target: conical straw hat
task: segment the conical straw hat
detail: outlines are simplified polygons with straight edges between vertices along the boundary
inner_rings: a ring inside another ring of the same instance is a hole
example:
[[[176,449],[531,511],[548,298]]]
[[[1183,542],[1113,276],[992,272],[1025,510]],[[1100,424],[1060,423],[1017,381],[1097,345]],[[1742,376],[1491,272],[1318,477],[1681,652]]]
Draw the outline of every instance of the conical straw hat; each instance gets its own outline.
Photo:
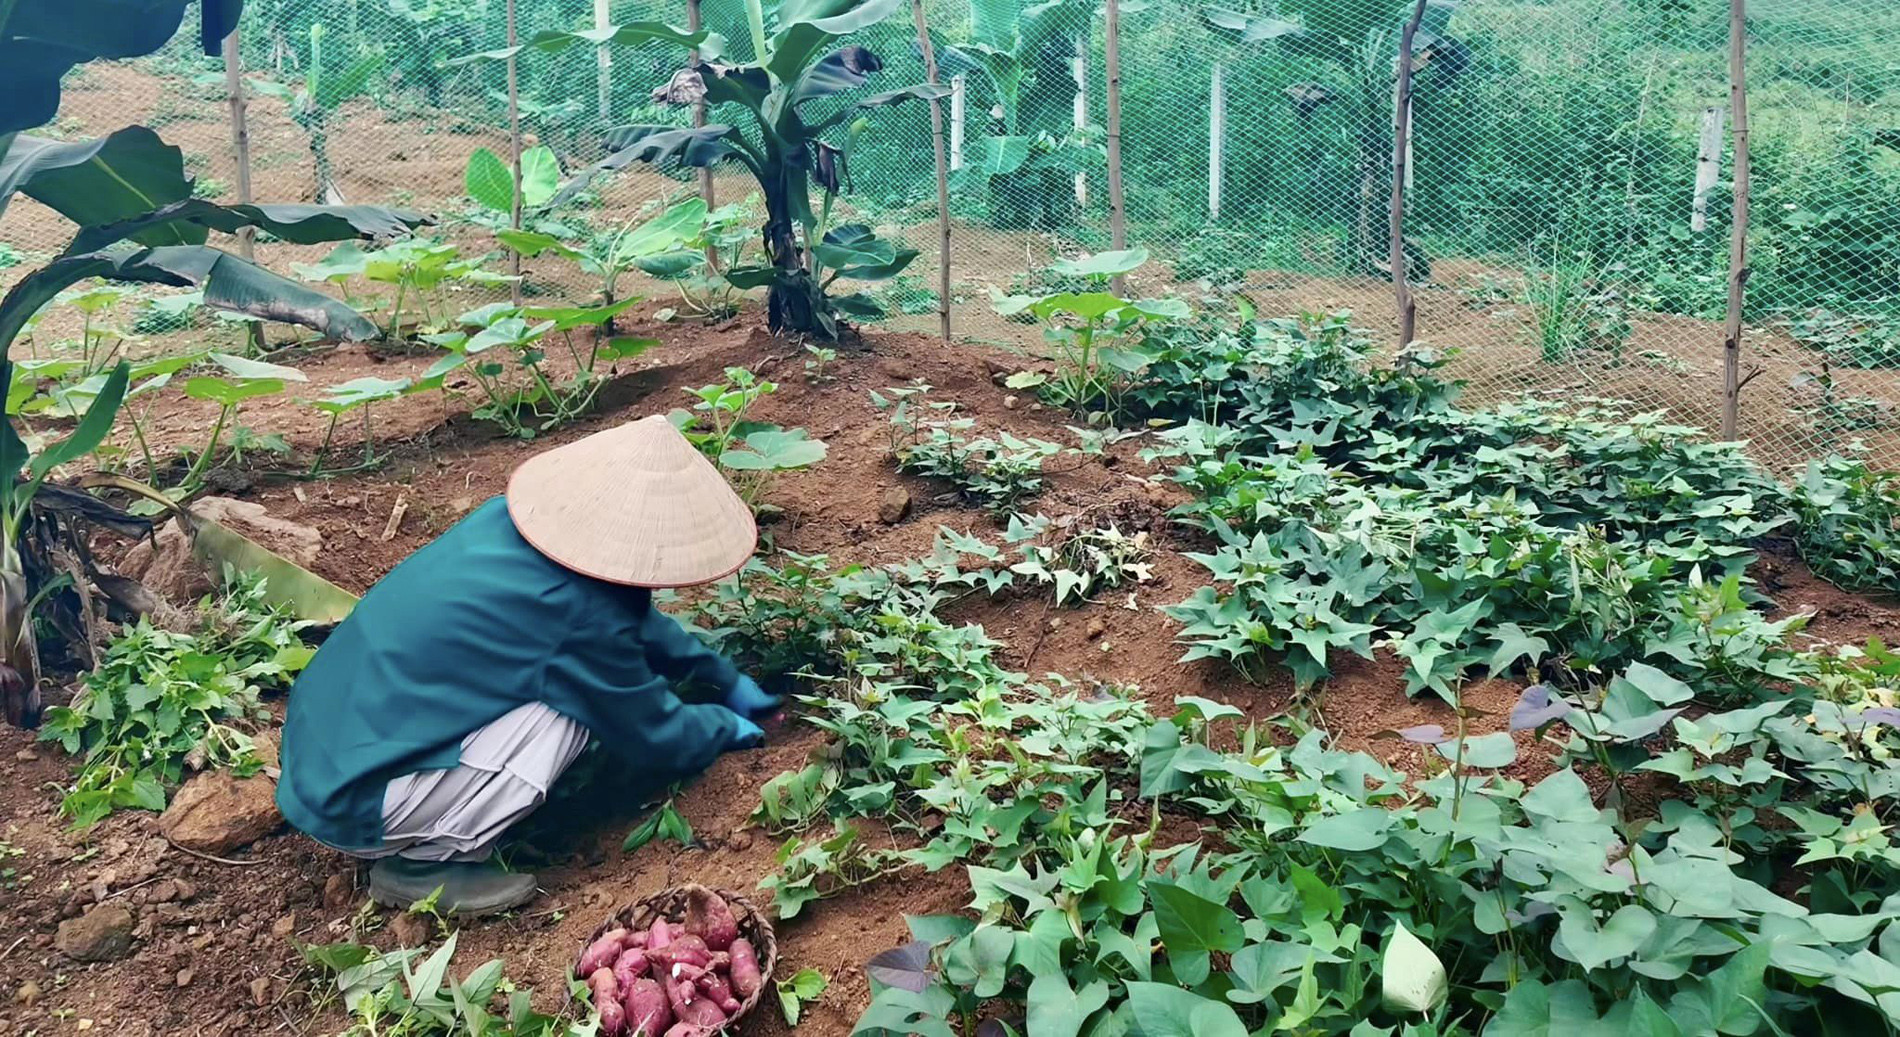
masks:
[[[652,416],[607,430],[533,457],[515,469],[506,492],[509,513],[519,533],[538,551],[570,570],[608,582],[650,588],[682,587],[712,582],[740,569],[756,547],[757,529],[750,510],[713,466],[662,416]]]

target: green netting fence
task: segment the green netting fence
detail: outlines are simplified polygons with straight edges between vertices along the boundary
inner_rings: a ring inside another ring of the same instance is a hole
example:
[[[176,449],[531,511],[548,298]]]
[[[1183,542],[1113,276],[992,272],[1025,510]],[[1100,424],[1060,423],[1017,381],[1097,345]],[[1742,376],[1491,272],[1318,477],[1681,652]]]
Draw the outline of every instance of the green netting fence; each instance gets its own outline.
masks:
[[[1519,395],[1626,399],[1710,430],[1718,427],[1734,164],[1728,110],[1728,0],[1433,0],[1417,49],[1406,244],[1423,344],[1458,352],[1450,367],[1482,399]],[[1398,40],[1408,0],[1121,0],[1119,48],[1127,241],[1152,253],[1129,291],[1194,298],[1244,292],[1263,313],[1347,310],[1390,342],[1398,334],[1386,234]],[[1864,449],[1883,467],[1900,467],[1900,8],[1889,0],[1749,0],[1747,38],[1753,181],[1740,432],[1766,462],[1785,466],[1836,450]],[[504,66],[454,60],[506,43],[502,0],[252,0],[240,30],[257,198],[309,200],[320,195],[319,149],[344,200],[406,204],[441,215],[440,232],[480,253],[499,224],[467,199],[463,169],[477,148],[508,154]],[[1109,247],[1104,16],[1099,0],[928,0],[925,6],[945,84],[951,175],[950,313],[957,337],[1034,348],[1035,335],[993,313],[990,294],[1046,285],[1052,258]],[[223,64],[178,44],[153,58],[76,70],[54,135],[80,137],[141,120],[184,148],[204,194],[230,199],[235,177]],[[518,62],[522,129],[570,171],[601,157],[608,128],[633,122],[687,122],[687,111],[652,99],[682,65],[676,50],[657,45],[539,53]],[[855,216],[923,251],[906,275],[875,287],[897,328],[934,332],[939,302],[935,173],[929,108],[919,102],[875,111],[849,154],[845,203]],[[520,36],[648,19],[686,24],[685,0],[517,0]],[[603,183],[589,206],[545,218],[595,227],[621,225],[699,188],[695,176],[631,169]],[[877,81],[894,88],[924,78],[923,58],[908,7],[855,37],[885,62]],[[1,281],[60,244],[56,219],[22,200],[0,222]],[[704,0],[704,25],[745,47],[739,0]],[[1014,91],[968,45],[981,42],[1007,53]],[[712,185],[719,203],[744,202],[749,182],[721,172]],[[295,93],[315,86],[323,115],[298,118]],[[528,272],[550,286],[566,275],[538,259]]]

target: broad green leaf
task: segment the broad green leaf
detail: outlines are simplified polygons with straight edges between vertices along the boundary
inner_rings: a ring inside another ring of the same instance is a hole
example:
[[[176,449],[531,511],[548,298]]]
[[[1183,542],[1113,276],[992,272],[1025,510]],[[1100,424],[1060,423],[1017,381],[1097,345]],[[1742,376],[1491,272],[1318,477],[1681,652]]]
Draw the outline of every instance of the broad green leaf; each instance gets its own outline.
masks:
[[[1050,265],[1051,272],[1064,276],[1106,278],[1131,272],[1147,261],[1148,255],[1146,248],[1137,247],[1131,249],[1107,251],[1074,259],[1059,259]]]
[[[1031,982],[1028,992],[1026,1027],[1028,1034],[1034,1037],[1077,1037],[1090,1017],[1105,1005],[1109,996],[1109,983],[1097,979],[1076,992],[1071,988],[1068,978],[1059,971],[1038,973]]]
[[[1381,808],[1368,807],[1341,814],[1327,817],[1302,831],[1298,837],[1299,841],[1329,848],[1352,852],[1368,851],[1383,845],[1392,820],[1391,812]]]
[[[1599,1019],[1590,990],[1581,980],[1569,979],[1551,985],[1527,978],[1508,991],[1503,1005],[1483,1031],[1486,1037],[1595,1037],[1600,1034]]]
[[[1656,668],[1645,663],[1637,662],[1630,664],[1620,678],[1659,706],[1673,706],[1689,701],[1695,693],[1688,685]]]
[[[1174,884],[1151,880],[1145,885],[1153,906],[1163,945],[1167,948],[1178,978],[1187,985],[1197,985],[1208,976],[1210,951],[1232,952],[1241,949],[1245,940],[1239,918],[1231,909]]]
[[[505,214],[512,212],[514,191],[512,174],[507,165],[493,152],[486,148],[478,148],[470,155],[465,172],[465,190],[470,197],[490,211]]]
[[[824,441],[808,439],[805,429],[780,429],[774,428],[750,433],[743,438],[743,448],[731,448],[721,454],[719,460],[722,467],[742,471],[770,471],[803,468],[823,460],[828,450]]]
[[[1594,804],[1588,787],[1573,770],[1568,768],[1551,773],[1522,797],[1520,807],[1531,817],[1565,822],[1588,823],[1598,820],[1600,812]]]
[[[1636,904],[1624,904],[1599,926],[1587,904],[1573,901],[1571,906],[1560,908],[1562,918],[1557,935],[1569,957],[1588,971],[1597,970],[1613,960],[1631,956],[1656,929],[1656,919],[1648,910]]]
[[[1129,1011],[1133,1025],[1130,1032],[1145,1037],[1247,1037],[1249,1031],[1230,1006],[1173,985],[1148,982],[1130,982],[1126,984]]]
[[[295,368],[228,354],[213,352],[206,357],[239,379],[273,379],[285,382],[307,382],[307,376]]]
[[[285,384],[279,379],[248,379],[234,381],[216,376],[201,376],[188,379],[184,386],[184,394],[191,398],[212,401],[224,406],[235,406],[245,400],[284,392]]]
[[[1440,756],[1449,761],[1462,760],[1462,766],[1473,768],[1498,768],[1510,765],[1516,758],[1516,744],[1508,732],[1493,732],[1484,735],[1472,736],[1439,743],[1434,747]]]
[[[1407,929],[1402,922],[1395,919],[1382,954],[1380,969],[1383,1005],[1390,1011],[1429,1014],[1447,999],[1449,989],[1445,967],[1435,953]]]

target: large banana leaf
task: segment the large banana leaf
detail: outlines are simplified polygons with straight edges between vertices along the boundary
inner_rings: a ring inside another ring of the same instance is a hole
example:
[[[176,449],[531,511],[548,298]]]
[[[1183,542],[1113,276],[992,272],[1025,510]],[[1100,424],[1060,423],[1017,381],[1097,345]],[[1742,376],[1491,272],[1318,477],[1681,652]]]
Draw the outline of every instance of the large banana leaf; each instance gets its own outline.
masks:
[[[714,124],[703,127],[687,128],[653,125],[633,125],[614,128],[607,133],[606,143],[611,152],[604,158],[582,169],[547,202],[550,208],[563,204],[583,191],[599,176],[639,162],[680,167],[708,167],[729,158],[754,166],[751,157],[728,141],[737,135],[731,126]]]
[[[769,56],[765,66],[779,82],[793,83],[832,40],[883,21],[892,16],[902,5],[903,0],[787,0],[778,11],[778,29],[769,42]]]
[[[806,101],[841,93],[863,85],[870,74],[883,68],[883,61],[865,47],[854,45],[847,45],[832,52],[808,68],[796,82],[791,91],[791,106],[796,106]]]
[[[853,105],[845,107],[810,128],[809,133],[815,136],[854,117],[858,110],[874,108],[898,104],[908,100],[942,98],[952,93],[949,87],[937,84],[919,83],[911,86],[867,96]]]
[[[84,227],[124,220],[191,197],[192,182],[185,173],[182,150],[163,142],[154,131],[142,126],[130,126],[95,140],[68,142],[21,134],[0,161],[0,215],[16,191],[25,193]],[[183,225],[151,229],[138,239],[143,245],[196,244],[205,241],[204,229]]]
[[[140,228],[174,223],[197,229],[198,240],[202,242],[205,228],[232,234],[245,227],[260,227],[286,243],[311,244],[359,238],[389,238],[405,235],[415,228],[434,222],[429,216],[407,209],[362,205],[323,205],[296,203],[247,205],[222,205],[200,199],[187,199],[125,221],[84,229],[67,249],[68,255],[96,251],[124,239],[144,241]]]
[[[642,21],[597,29],[578,31],[543,30],[517,46],[484,51],[452,59],[447,64],[456,65],[489,61],[504,61],[528,49],[554,54],[578,43],[596,47],[606,44],[633,46],[659,40],[698,50],[702,59],[709,60],[723,53],[724,40],[719,34],[706,31],[686,31],[657,21]]]
[[[155,52],[177,32],[190,0],[8,0],[0,3],[0,107],[0,137],[52,121],[58,110],[60,80],[71,67],[99,58],[127,58]],[[200,40],[207,54],[216,54],[219,42],[235,27],[243,0],[200,0]]]
[[[361,341],[377,336],[377,327],[341,301],[293,282],[236,256],[205,246],[163,246],[126,253],[94,252],[63,257],[19,280],[0,302],[0,345],[10,344],[30,316],[72,284],[91,277],[202,288],[206,306],[309,327],[330,338]]]

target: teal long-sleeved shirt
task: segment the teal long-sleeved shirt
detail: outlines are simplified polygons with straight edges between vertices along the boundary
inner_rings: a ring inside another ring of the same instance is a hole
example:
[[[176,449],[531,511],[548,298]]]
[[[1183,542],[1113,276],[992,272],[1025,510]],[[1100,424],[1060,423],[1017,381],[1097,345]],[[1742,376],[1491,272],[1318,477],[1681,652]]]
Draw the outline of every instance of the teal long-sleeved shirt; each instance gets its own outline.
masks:
[[[732,665],[651,604],[651,593],[578,575],[541,555],[517,533],[501,497],[485,503],[439,538],[401,563],[369,591],[313,657],[290,691],[276,801],[290,824],[321,842],[343,849],[370,849],[382,844],[382,802],[387,782],[406,773],[455,766],[465,736],[523,704],[538,701],[582,724],[607,747],[657,776],[676,777],[706,768],[735,736],[738,716],[718,703],[739,677]],[[704,690],[694,702],[681,699],[674,684]]]

